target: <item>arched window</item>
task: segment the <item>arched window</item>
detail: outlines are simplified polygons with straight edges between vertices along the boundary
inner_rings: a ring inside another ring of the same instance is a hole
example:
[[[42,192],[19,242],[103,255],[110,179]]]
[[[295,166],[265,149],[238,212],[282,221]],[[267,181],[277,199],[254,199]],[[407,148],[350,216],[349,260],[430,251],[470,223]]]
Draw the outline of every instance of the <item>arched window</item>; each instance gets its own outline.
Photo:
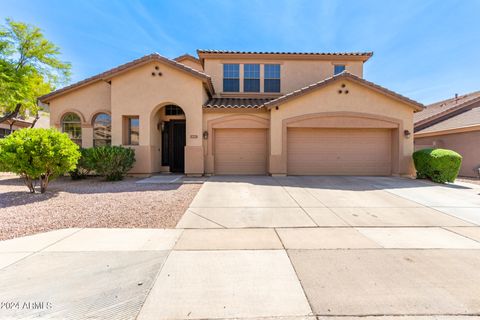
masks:
[[[81,121],[80,117],[77,114],[73,113],[67,113],[62,119],[61,126],[62,124],[62,132],[66,133],[68,134],[70,139],[78,145],[81,146],[82,144]]]
[[[93,143],[94,147],[102,146],[111,145],[111,116],[104,113],[100,113],[94,118],[93,123]]]

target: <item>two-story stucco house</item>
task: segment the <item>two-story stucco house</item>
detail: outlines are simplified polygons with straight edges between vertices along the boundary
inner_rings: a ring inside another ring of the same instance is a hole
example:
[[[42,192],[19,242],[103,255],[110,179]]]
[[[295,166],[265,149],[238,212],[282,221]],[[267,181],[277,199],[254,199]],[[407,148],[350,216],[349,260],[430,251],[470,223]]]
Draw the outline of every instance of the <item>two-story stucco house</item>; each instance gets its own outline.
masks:
[[[411,155],[413,151],[413,113],[424,108],[421,104],[363,79],[363,65],[373,53],[326,53],[250,52],[198,50],[198,59],[187,54],[172,60],[157,54],[149,55],[43,96],[39,100],[50,105],[51,125],[69,134],[73,140],[84,147],[108,144],[129,146],[135,150],[137,162],[131,173],[182,172],[193,175],[210,174],[337,175],[400,175],[413,173]]]

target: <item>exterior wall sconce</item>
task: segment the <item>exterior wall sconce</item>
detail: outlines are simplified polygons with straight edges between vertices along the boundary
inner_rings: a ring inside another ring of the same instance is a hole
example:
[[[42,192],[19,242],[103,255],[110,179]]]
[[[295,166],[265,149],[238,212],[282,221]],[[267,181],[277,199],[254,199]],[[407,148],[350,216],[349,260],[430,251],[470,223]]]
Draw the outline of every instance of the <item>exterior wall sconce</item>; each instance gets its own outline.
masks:
[[[404,134],[405,138],[409,139],[411,135],[411,132],[408,130],[404,130]]]
[[[209,131],[204,131],[202,137],[203,135],[203,139],[206,140],[207,140],[209,135],[208,132]]]
[[[162,131],[160,132],[164,132],[165,128],[165,122],[163,121],[159,122],[157,125],[157,129],[160,130]]]

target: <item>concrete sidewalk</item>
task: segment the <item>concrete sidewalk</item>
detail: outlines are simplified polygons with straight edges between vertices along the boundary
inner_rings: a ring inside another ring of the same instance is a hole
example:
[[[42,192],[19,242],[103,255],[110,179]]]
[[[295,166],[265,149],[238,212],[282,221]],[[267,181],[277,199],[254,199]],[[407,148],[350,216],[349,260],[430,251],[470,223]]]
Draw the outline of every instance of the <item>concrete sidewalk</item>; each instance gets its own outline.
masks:
[[[305,318],[311,316],[362,316],[375,314],[396,315],[474,315],[480,313],[480,250],[479,227],[435,228],[342,228],[215,229],[167,230],[145,229],[68,229],[0,242],[0,282],[1,288],[0,301],[49,303],[44,309],[0,309],[0,318],[41,317],[63,319],[108,318],[137,319],[185,319],[291,317]]]

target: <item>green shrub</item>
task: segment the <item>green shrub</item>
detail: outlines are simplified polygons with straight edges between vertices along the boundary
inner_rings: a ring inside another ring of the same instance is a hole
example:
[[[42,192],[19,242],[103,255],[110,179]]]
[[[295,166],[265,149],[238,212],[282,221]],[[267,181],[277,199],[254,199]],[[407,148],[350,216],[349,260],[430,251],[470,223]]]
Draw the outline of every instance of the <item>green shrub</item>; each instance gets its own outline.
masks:
[[[69,139],[68,135],[60,132],[54,129],[30,128],[16,131],[3,139],[0,140],[0,166],[3,170],[19,174],[24,180],[31,193],[35,193],[35,181],[39,178],[41,194],[45,192],[48,186],[49,181],[74,169],[80,156],[79,147]]]
[[[76,167],[74,170],[70,171],[70,175],[72,179],[72,180],[76,180],[85,179],[93,170],[93,165],[91,159],[92,148],[84,148],[80,149],[81,156],[77,163]]]
[[[422,149],[413,153],[413,158],[418,178],[430,178],[432,181],[440,183],[450,182],[454,182],[459,172],[462,160],[462,156],[455,152],[455,151],[443,149]]]
[[[135,162],[135,153],[133,149],[117,146],[103,146],[101,147],[91,148],[89,152],[89,160],[91,164],[91,167],[98,175],[105,176],[107,181],[113,181],[122,180],[126,174],[133,166]]]

